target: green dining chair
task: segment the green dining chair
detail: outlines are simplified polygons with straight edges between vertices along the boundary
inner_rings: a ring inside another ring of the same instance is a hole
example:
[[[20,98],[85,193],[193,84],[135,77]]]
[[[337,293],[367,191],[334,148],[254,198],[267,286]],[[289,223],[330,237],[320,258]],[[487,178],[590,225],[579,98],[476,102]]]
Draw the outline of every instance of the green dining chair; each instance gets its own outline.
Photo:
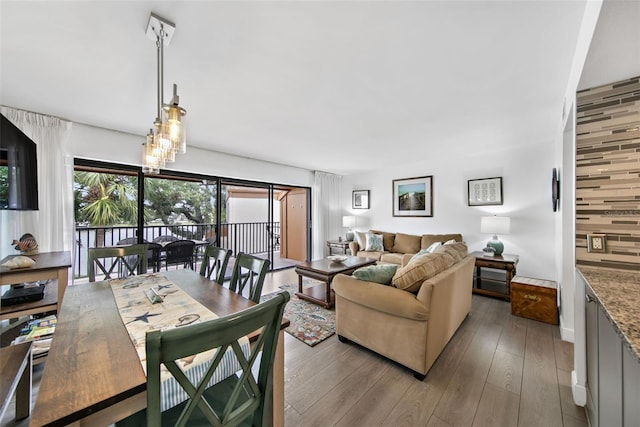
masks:
[[[271,426],[273,416],[273,368],[279,332],[285,305],[290,298],[289,292],[281,292],[272,299],[231,315],[174,329],[147,331],[146,338],[147,389],[147,408],[117,423],[117,427],[196,426]],[[161,364],[166,368],[189,396],[187,400],[161,413]],[[195,384],[190,381],[176,362],[191,355],[218,348],[217,352],[206,372]],[[241,371],[208,388],[206,386],[228,348],[234,353],[242,367]],[[263,329],[256,341],[252,343],[249,358],[244,355],[238,339],[259,329]],[[253,370],[254,364],[258,367],[256,374]]]
[[[269,260],[260,258],[240,252],[237,256],[235,260],[231,281],[229,285],[229,289],[241,295],[243,294],[245,288],[249,286],[249,299],[254,302],[259,303],[265,277],[270,264]]]
[[[135,245],[119,247],[89,248],[88,253],[88,274],[90,283],[96,281],[96,266],[99,271],[97,272],[105,275],[104,279],[111,279],[114,274],[118,277],[124,277],[138,274],[139,269],[145,274],[147,270],[147,244],[138,244]],[[117,272],[113,271],[117,268]]]
[[[220,284],[224,282],[226,270],[231,254],[231,250],[220,248],[212,245],[206,246],[199,274],[211,280],[213,280]]]

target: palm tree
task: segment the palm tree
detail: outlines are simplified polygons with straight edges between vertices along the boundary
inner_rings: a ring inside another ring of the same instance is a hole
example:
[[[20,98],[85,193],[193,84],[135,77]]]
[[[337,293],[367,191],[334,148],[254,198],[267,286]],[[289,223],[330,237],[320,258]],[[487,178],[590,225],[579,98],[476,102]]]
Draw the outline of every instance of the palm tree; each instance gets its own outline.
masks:
[[[136,178],[123,175],[89,172],[75,172],[76,191],[81,195],[76,199],[78,203],[76,207],[76,220],[81,218],[89,222],[91,226],[98,227],[124,223],[131,224],[137,223],[137,193]],[[95,247],[104,247],[104,240],[105,228],[97,228]]]

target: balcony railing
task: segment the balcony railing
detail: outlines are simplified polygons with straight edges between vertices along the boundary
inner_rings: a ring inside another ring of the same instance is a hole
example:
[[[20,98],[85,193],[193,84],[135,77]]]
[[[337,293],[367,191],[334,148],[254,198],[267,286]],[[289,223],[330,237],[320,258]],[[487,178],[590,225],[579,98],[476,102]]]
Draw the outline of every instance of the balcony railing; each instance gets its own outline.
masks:
[[[143,240],[150,242],[160,236],[173,236],[179,239],[188,239],[214,242],[219,246],[231,250],[234,255],[240,252],[252,254],[268,253],[271,249],[279,251],[280,243],[280,223],[258,222],[250,223],[227,223],[221,224],[221,235],[215,241],[215,224],[156,225],[143,226]],[[74,268],[74,278],[87,277],[87,256],[89,248],[115,246],[121,241],[128,238],[136,238],[136,226],[113,226],[91,227],[76,226],[76,246]]]

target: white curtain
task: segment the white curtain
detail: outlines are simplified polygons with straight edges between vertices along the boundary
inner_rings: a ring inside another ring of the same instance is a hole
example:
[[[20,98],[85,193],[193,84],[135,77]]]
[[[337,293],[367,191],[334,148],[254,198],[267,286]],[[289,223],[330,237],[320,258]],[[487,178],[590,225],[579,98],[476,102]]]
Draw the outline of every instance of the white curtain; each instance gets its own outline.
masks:
[[[4,116],[36,143],[39,211],[0,211],[0,255],[4,256],[18,253],[11,244],[12,239],[18,239],[25,233],[31,233],[39,243],[39,252],[64,251],[72,251],[74,246],[73,177],[73,159],[70,147],[71,123],[57,118],[1,106],[0,110]]]
[[[313,246],[311,259],[317,259],[322,258],[328,254],[326,240],[335,239],[341,234],[341,226],[342,200],[341,196],[342,176],[323,172],[316,171],[314,181],[312,202],[313,206],[313,215],[312,219],[313,235]]]

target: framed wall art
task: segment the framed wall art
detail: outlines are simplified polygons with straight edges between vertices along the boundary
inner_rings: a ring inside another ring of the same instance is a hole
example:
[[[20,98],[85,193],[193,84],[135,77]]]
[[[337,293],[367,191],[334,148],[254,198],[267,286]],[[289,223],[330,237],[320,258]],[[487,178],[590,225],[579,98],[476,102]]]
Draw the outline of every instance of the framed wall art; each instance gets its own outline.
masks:
[[[369,204],[369,190],[357,190],[352,192],[352,209],[369,209],[370,205]]]
[[[393,180],[393,216],[398,217],[433,217],[433,176],[425,176],[413,178]]]
[[[502,178],[500,177],[495,177],[493,178],[486,178],[482,179],[468,180],[468,206],[503,205]]]

